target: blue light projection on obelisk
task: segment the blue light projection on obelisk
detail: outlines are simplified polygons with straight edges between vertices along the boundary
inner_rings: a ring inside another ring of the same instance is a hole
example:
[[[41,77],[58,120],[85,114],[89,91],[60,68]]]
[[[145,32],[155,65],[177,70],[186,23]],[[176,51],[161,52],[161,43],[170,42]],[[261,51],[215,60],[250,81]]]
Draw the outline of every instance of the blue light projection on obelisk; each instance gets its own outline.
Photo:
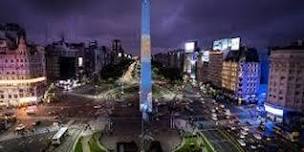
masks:
[[[148,121],[149,116],[148,116],[152,111],[152,82],[151,61],[151,49],[150,28],[150,21],[151,1],[149,0],[141,0],[142,7],[141,26],[141,58],[140,88],[140,111],[141,111],[143,115],[143,120]]]

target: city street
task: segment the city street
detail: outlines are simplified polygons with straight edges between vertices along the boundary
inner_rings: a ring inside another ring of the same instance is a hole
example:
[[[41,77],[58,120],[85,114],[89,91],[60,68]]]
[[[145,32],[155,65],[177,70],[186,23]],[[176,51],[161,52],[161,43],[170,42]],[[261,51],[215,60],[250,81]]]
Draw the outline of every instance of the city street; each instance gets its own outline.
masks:
[[[233,104],[225,103],[218,102],[209,97],[205,95],[200,93],[199,89],[190,85],[187,85],[184,90],[184,99],[190,102],[184,105],[184,109],[179,114],[178,118],[185,120],[193,127],[187,130],[190,132],[194,132],[196,128],[208,139],[217,151],[260,151],[265,150],[270,151],[270,149],[274,149],[286,151],[287,149],[290,151],[297,151],[295,145],[281,137],[275,133],[270,137],[265,136],[267,130],[263,131],[259,129],[259,125],[262,120],[258,119],[256,113],[256,109],[252,106],[238,106]],[[230,111],[227,117],[227,108],[229,112]]]

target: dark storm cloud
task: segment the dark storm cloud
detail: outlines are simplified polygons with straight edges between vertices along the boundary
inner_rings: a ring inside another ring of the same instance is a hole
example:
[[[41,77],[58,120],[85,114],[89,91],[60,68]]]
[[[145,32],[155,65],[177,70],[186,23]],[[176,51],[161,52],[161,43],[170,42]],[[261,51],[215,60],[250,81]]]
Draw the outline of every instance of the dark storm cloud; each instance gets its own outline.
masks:
[[[300,38],[304,38],[304,15],[304,0],[294,0],[290,1],[286,0],[152,0],[152,43],[154,48],[170,48],[181,47],[184,41],[195,39],[200,40],[201,47],[210,47],[212,41],[220,38],[236,36],[241,36],[244,43],[251,46],[264,47],[275,44],[285,44]],[[123,40],[125,47],[133,51],[139,49],[140,27],[140,0],[1,0],[0,6],[4,6],[0,11],[0,22],[16,22],[24,26],[27,30],[29,38],[36,42],[40,42],[57,40],[59,35],[63,34],[71,41],[86,41],[96,39],[102,44],[109,45],[111,39],[118,38]]]

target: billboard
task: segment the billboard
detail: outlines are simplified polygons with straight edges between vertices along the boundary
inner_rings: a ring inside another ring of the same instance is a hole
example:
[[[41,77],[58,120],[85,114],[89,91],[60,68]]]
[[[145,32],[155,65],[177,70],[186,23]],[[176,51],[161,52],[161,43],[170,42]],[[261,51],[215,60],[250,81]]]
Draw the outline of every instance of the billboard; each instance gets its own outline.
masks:
[[[83,66],[83,58],[82,57],[78,57],[78,66],[81,67]]]
[[[239,50],[240,48],[240,43],[241,41],[240,37],[235,37],[237,38],[229,38],[225,39],[217,40],[213,42],[213,50],[218,50],[222,51],[227,50]]]
[[[195,50],[197,46],[197,42],[195,41],[189,41],[191,42],[186,42],[185,45],[185,53],[193,53]]]
[[[265,105],[265,110],[270,113],[278,116],[283,116],[284,112],[284,110],[276,108],[270,106],[265,104],[264,107]]]
[[[207,51],[203,51],[202,60],[204,62],[209,62],[209,53],[211,52]]]

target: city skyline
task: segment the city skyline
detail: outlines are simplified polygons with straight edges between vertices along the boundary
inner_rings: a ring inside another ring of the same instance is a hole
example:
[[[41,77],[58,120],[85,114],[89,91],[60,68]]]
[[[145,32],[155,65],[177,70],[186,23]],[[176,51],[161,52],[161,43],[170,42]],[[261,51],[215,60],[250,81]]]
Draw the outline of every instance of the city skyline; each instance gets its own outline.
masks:
[[[153,53],[157,53],[163,49],[172,48],[182,48],[182,42],[193,39],[199,40],[202,47],[206,48],[210,47],[213,41],[220,38],[238,36],[242,36],[242,42],[247,45],[259,48],[265,48],[275,45],[286,45],[286,42],[290,42],[302,38],[304,34],[300,29],[303,25],[304,10],[300,8],[304,2],[299,1],[292,3],[285,1],[266,1],[255,2],[235,0],[230,2],[216,1],[183,1],[177,3],[173,3],[169,1],[157,1],[153,2],[154,7],[152,10],[152,26],[151,24],[152,35]],[[59,39],[60,36],[64,34],[67,40],[78,42],[83,41],[96,40],[103,44],[110,44],[112,39],[120,38],[130,52],[137,55],[139,54],[140,21],[140,6],[137,1],[120,2],[118,6],[116,1],[98,1],[94,0],[88,1],[79,0],[75,1],[67,1],[63,3],[60,1],[51,1],[46,0],[42,1],[32,0],[25,3],[19,0],[5,0],[0,2],[1,6],[7,6],[1,10],[0,22],[15,22],[20,24],[27,30],[29,40],[39,43],[51,42]]]
[[[304,17],[303,2],[297,1],[292,3],[282,0],[255,1],[233,0],[229,1],[209,0],[135,0],[26,0],[2,0],[0,12],[0,152],[113,152],[256,152],[304,152]]]

